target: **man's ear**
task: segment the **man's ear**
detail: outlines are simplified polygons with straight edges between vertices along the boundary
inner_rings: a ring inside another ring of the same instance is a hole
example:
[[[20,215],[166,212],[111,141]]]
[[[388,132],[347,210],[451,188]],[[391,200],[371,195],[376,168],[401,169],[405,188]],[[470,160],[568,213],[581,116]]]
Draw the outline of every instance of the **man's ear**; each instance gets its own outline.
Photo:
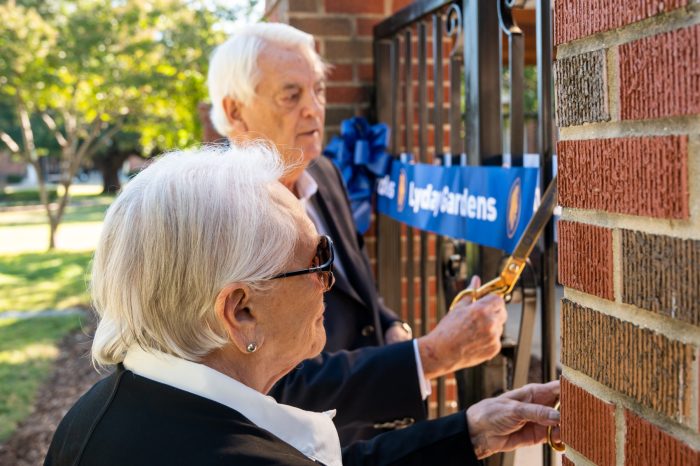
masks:
[[[242,103],[228,96],[223,98],[222,105],[228,121],[232,128],[232,134],[226,136],[239,136],[247,132],[248,128],[241,114]]]
[[[231,283],[222,289],[217,296],[215,303],[215,311],[217,318],[228,334],[230,342],[243,353],[248,352],[247,347],[252,343],[259,347],[262,345],[262,336],[259,332],[257,320],[253,314],[250,306],[251,290],[247,285],[239,283]]]

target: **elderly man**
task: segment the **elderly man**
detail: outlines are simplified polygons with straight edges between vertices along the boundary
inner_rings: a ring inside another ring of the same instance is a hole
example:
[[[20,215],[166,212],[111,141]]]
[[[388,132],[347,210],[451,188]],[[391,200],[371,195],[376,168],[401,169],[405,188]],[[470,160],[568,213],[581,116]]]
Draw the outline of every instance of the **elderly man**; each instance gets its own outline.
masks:
[[[424,400],[430,393],[429,380],[461,368],[474,366],[494,356],[500,350],[500,337],[506,316],[502,298],[491,295],[476,303],[463,302],[445,317],[432,332],[416,340],[407,341],[410,337],[393,313],[383,305],[376,292],[368,260],[355,230],[340,175],[330,160],[320,157],[325,113],[325,66],[315,50],[313,37],[285,24],[261,23],[242,27],[212,54],[209,73],[209,89],[212,106],[211,118],[217,130],[232,140],[266,139],[273,142],[291,169],[280,181],[299,198],[319,232],[329,235],[336,243],[336,287],[326,295],[327,351],[362,348],[353,352],[327,353],[306,362],[273,389],[272,394],[282,402],[317,411],[338,408],[340,414],[335,420],[344,443],[378,433],[370,427],[379,424],[390,425],[397,419],[415,420],[425,418]],[[398,343],[381,347],[385,341]]]

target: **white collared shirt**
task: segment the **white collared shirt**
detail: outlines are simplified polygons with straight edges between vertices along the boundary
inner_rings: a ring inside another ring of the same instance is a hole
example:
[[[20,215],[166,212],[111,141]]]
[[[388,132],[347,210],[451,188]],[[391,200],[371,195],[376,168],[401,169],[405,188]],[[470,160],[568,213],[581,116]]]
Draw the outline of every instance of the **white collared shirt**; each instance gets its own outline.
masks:
[[[328,227],[310,202],[310,198],[318,192],[318,184],[311,175],[305,169],[296,182],[295,189],[299,200],[308,215],[320,234],[328,234]],[[425,377],[419,352],[417,340],[413,340],[414,353],[421,396],[423,400],[427,399],[432,393],[432,388],[430,383]],[[336,256],[333,265],[335,270],[345,277],[343,266],[338,256]]]
[[[189,361],[154,350],[146,351],[134,344],[129,348],[123,363],[125,368],[140,376],[208,399],[224,405],[240,413],[258,426],[268,431],[295,448],[309,458],[329,466],[342,466],[341,448],[337,431],[332,421],[336,410],[320,413],[313,412],[278,403],[271,397],[263,394],[207,366]]]

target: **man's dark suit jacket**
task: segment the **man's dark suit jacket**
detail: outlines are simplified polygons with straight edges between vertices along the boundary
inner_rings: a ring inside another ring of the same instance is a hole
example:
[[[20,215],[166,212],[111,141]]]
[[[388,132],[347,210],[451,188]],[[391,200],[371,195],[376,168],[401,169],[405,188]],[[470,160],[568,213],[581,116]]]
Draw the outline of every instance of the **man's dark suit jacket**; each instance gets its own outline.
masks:
[[[318,193],[311,198],[311,202],[318,215],[322,218],[334,243],[335,251],[344,266],[344,274],[337,274],[336,285],[325,295],[326,307],[325,322],[328,338],[324,352],[318,357],[307,361],[280,381],[270,392],[279,402],[314,411],[339,410],[335,421],[343,446],[357,439],[366,439],[385,431],[372,427],[376,424],[389,424],[399,421],[418,421],[426,419],[426,410],[421,398],[413,347],[411,341],[383,347],[383,330],[398,319],[394,313],[383,305],[377,294],[370,265],[362,244],[362,237],[357,234],[342,179],[334,164],[322,156],[307,169],[318,185]],[[355,351],[337,351],[355,348]]]
[[[294,448],[271,433],[257,426],[238,412],[214,401],[138,376],[120,366],[114,373],[99,382],[78,401],[61,422],[54,436],[44,464],[48,466],[91,465],[107,466],[116,465],[301,465],[316,464]],[[343,450],[343,465],[422,465],[426,464],[455,465],[478,465],[471,445],[464,414],[458,413],[439,420],[420,423],[410,428],[381,435],[368,442],[360,442]]]
[[[329,235],[333,240],[336,255],[343,267],[343,271],[336,273],[336,284],[325,296],[327,313],[324,320],[327,332],[326,351],[351,350],[368,346],[376,346],[384,344],[384,334],[391,324],[399,320],[398,316],[383,304],[378,296],[370,264],[365,250],[362,236],[357,233],[342,177],[332,161],[325,157],[319,157],[306,169],[318,184],[318,192],[311,198],[310,203],[325,224]]]

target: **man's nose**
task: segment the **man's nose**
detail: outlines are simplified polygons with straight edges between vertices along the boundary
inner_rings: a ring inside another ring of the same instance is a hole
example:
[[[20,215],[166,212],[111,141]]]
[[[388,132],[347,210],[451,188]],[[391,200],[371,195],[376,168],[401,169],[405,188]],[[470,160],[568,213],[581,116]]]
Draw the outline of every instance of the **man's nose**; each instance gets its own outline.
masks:
[[[312,92],[308,92],[302,110],[302,115],[305,117],[320,117],[323,113],[325,103],[321,97]]]

